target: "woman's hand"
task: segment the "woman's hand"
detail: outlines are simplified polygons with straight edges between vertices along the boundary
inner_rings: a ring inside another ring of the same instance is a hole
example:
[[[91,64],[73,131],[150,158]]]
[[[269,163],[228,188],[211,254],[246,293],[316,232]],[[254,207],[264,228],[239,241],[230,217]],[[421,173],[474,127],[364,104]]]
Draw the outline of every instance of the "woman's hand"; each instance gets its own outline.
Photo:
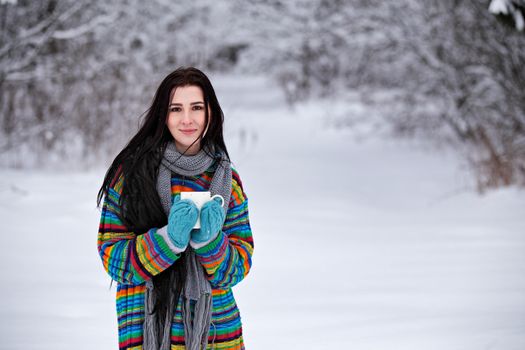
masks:
[[[174,201],[171,207],[168,219],[168,225],[167,230],[169,238],[176,247],[180,249],[185,250],[190,240],[190,234],[197,220],[199,213],[199,211],[194,202],[189,199],[180,200],[180,195],[177,195],[174,199]]]
[[[195,248],[201,247],[213,240],[222,229],[225,218],[225,214],[221,205],[222,201],[219,197],[205,203],[202,207],[200,213],[201,226],[200,230],[192,230],[191,235],[191,240],[190,244]]]

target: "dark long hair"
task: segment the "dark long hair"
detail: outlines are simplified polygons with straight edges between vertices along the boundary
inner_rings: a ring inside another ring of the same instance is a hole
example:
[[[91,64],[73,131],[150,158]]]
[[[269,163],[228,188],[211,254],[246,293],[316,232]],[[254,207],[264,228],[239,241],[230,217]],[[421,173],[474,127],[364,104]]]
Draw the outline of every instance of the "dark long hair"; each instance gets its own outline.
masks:
[[[222,151],[229,160],[229,156],[223,139],[223,126],[224,116],[211,83],[207,76],[201,71],[193,67],[179,67],[164,78],[156,92],[151,105],[147,111],[139,131],[135,134],[121,152],[116,157],[107,171],[104,180],[97,197],[97,205],[99,209],[103,196],[107,195],[111,184],[122,175],[124,179],[119,203],[120,213],[119,217],[129,230],[139,235],[154,227],[161,227],[167,224],[167,217],[164,212],[157,192],[156,183],[160,162],[167,144],[173,138],[166,124],[168,113],[168,107],[176,88],[187,86],[197,86],[202,89],[205,108],[205,125],[210,121],[207,131],[204,136],[205,127],[199,138],[200,142],[200,147],[208,153],[210,149],[214,149],[216,153],[208,155],[216,157],[218,151]],[[168,269],[153,277],[154,290],[157,294],[157,304],[154,309],[160,313],[162,320],[166,310],[167,295],[170,289],[175,292],[178,300],[185,277],[184,256]],[[169,273],[171,269],[175,269],[177,280],[182,282],[176,286],[170,286],[168,282]],[[207,107],[212,111],[210,115]]]

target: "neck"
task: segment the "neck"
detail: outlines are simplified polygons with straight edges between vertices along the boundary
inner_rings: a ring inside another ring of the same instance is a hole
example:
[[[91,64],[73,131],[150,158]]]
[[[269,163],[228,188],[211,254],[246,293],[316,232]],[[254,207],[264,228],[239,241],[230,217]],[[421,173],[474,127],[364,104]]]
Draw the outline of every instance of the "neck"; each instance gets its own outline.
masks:
[[[200,147],[196,147],[192,146],[192,147],[186,149],[186,148],[182,146],[178,146],[176,143],[175,145],[178,152],[185,155],[190,156],[196,155],[200,151]]]

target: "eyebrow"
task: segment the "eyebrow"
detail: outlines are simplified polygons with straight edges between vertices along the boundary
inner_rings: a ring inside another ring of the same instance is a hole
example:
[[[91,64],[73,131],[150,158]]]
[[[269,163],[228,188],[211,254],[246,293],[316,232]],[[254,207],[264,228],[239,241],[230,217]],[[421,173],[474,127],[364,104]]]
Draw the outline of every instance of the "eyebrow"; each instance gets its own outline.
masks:
[[[189,104],[191,105],[204,104],[204,102],[202,101],[196,101],[198,102],[193,102]],[[170,103],[170,106],[182,106],[182,104],[180,103]]]

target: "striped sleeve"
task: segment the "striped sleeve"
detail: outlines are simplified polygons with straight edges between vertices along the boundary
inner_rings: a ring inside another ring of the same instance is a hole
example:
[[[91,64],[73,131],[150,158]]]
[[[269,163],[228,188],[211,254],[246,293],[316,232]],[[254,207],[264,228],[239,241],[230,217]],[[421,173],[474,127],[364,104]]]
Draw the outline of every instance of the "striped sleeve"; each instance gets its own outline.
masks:
[[[157,233],[157,228],[152,228],[143,234],[137,235],[127,229],[117,215],[120,209],[118,205],[121,192],[123,179],[121,175],[104,198],[99,227],[97,243],[98,251],[105,269],[112,279],[123,284],[137,285],[142,283],[171,266],[180,256],[172,251],[162,236]]]
[[[251,267],[254,244],[248,214],[248,199],[242,188],[242,183],[236,169],[233,169],[232,189],[232,193],[226,219],[221,232],[214,240],[207,245],[195,250],[198,257],[207,272],[210,283],[215,289],[229,289],[242,280],[248,273]]]

